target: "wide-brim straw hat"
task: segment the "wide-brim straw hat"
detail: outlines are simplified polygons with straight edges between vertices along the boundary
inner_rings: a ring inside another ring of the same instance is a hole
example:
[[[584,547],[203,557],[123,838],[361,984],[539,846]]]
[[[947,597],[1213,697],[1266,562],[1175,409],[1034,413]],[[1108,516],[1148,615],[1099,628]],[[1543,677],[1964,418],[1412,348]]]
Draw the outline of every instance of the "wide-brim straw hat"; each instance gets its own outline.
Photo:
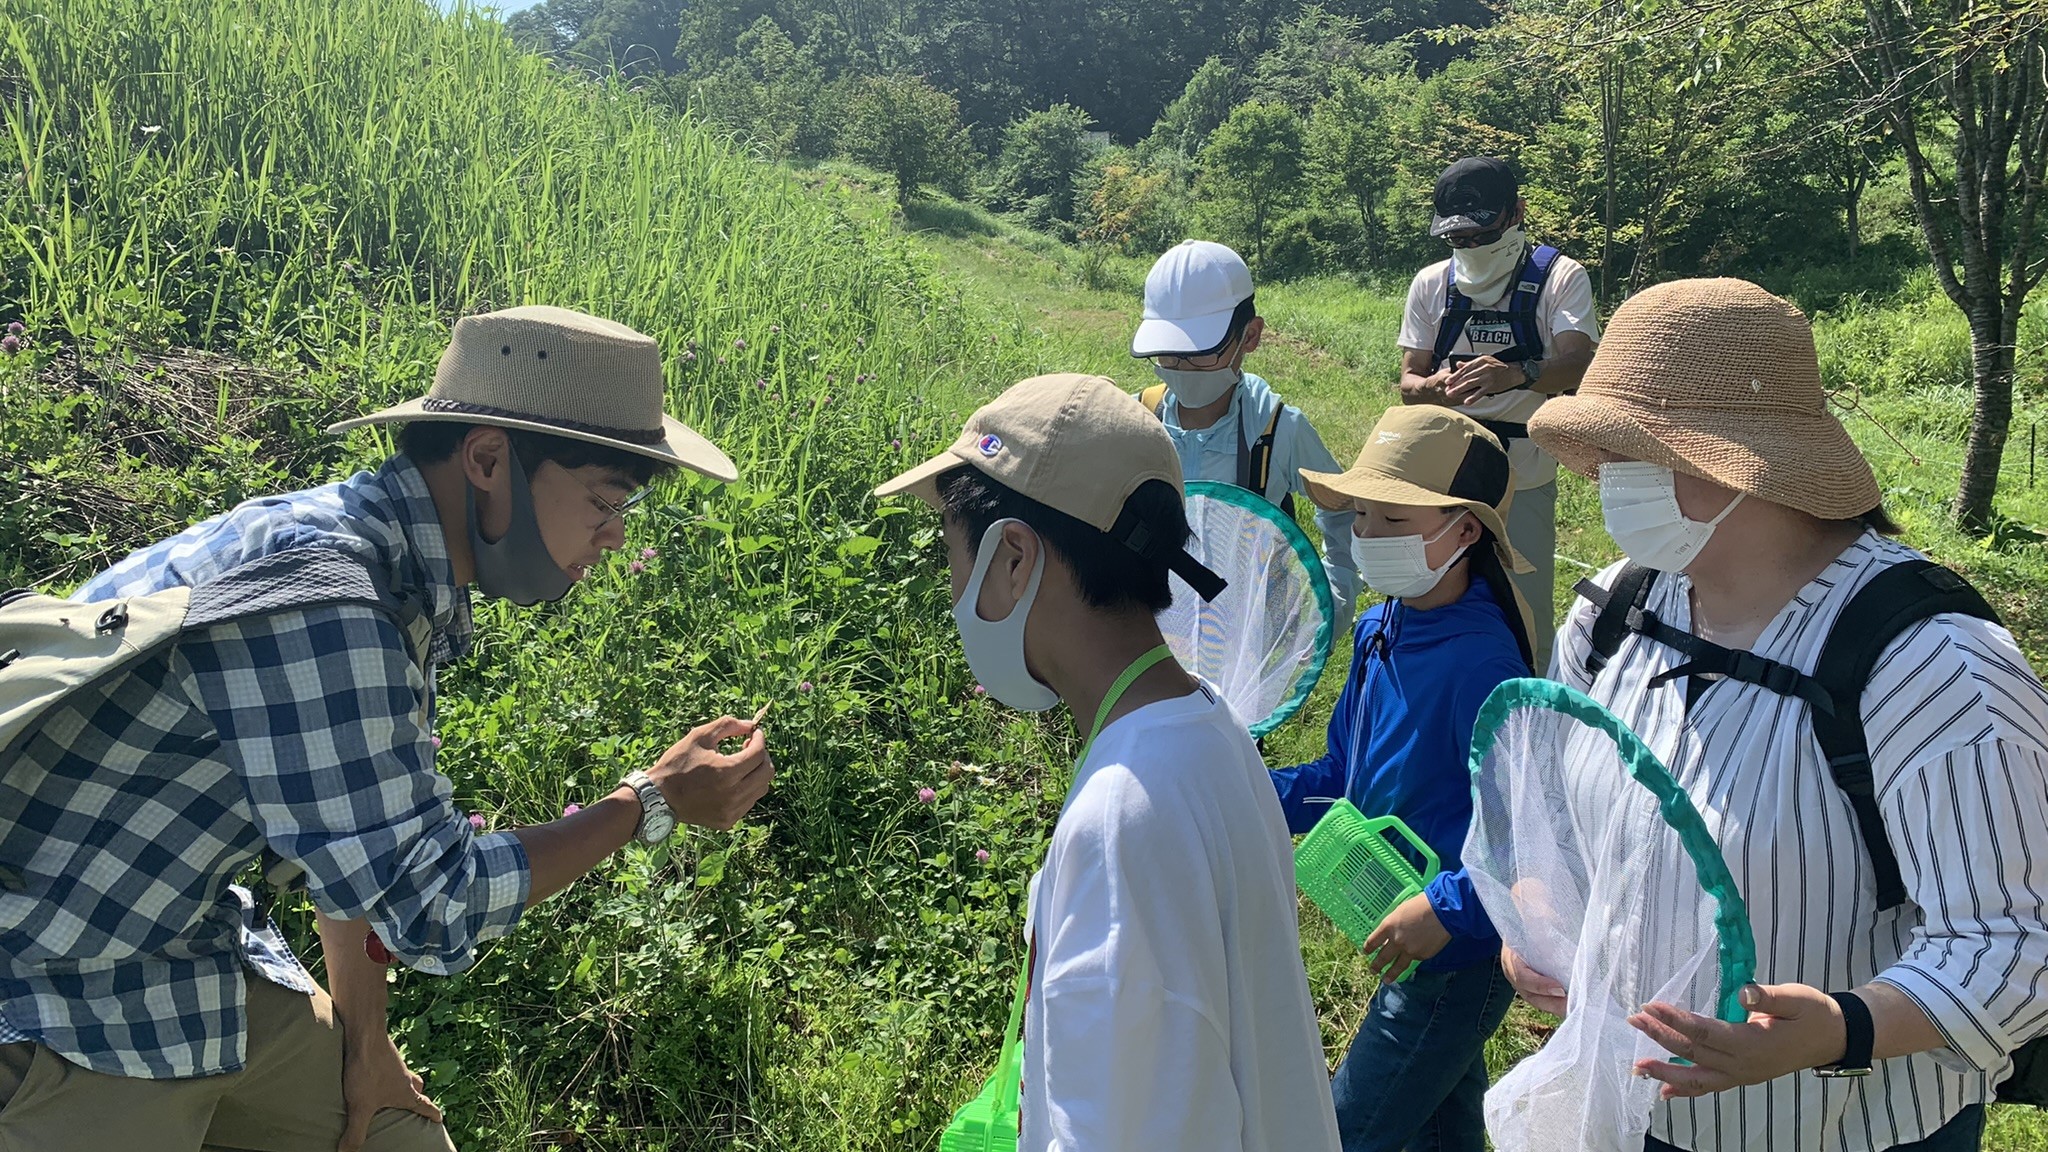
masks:
[[[733,462],[710,441],[664,411],[665,389],[660,351],[653,339],[611,320],[550,306],[525,306],[461,318],[437,368],[434,383],[426,396],[330,426],[330,434],[372,424],[442,421],[500,426],[604,445],[729,482],[739,477]]]
[[[1647,288],[1618,308],[1576,394],[1548,400],[1527,423],[1531,439],[1573,471],[1596,480],[1603,451],[1621,459],[1658,464],[1826,520],[1856,519],[1881,505],[1881,494],[1871,467],[1840,421],[1827,410],[1810,323],[1800,309],[1753,284],[1738,279],[1689,279]]]
[[[1351,469],[1341,473],[1300,472],[1308,495],[1321,508],[1333,511],[1355,510],[1360,501],[1411,506],[1466,509],[1492,532],[1497,555],[1508,570],[1525,574],[1536,570],[1509,541],[1505,525],[1514,497],[1515,479],[1508,455],[1494,434],[1461,412],[1435,405],[1397,406],[1384,412]]]

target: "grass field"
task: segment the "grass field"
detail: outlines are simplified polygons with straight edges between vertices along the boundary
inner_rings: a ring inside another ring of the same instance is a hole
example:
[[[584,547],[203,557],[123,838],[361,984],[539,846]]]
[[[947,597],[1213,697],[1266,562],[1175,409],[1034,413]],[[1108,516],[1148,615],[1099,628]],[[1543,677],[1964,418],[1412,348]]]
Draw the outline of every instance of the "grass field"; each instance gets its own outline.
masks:
[[[1985,547],[1944,530],[1942,501],[1953,491],[1962,435],[1953,414],[1965,397],[1967,332],[1944,300],[1882,309],[1854,308],[1845,316],[1820,315],[1816,334],[1827,372],[1839,384],[1861,372],[1912,372],[1922,364],[1946,365],[1944,375],[1893,388],[1868,378],[1854,408],[1841,411],[1880,474],[1888,502],[1908,528],[1907,540],[1987,583],[2038,667],[2048,647],[2037,599],[2044,554],[2028,526],[2048,524],[2048,481],[2040,492],[2023,485],[2028,465],[2024,433],[2010,452],[1999,511],[2014,522],[1998,547]],[[1037,369],[1100,372],[1134,391],[1154,380],[1146,363],[1127,356],[1147,261],[1115,258],[1097,266],[1077,252],[962,204],[916,204],[903,224],[980,307],[1018,326],[1038,349]],[[1341,461],[1349,462],[1382,411],[1391,403],[1404,285],[1367,285],[1321,280],[1259,288],[1268,336],[1247,365],[1307,413]],[[1374,987],[1344,937],[1310,906],[1303,904],[1303,935],[1330,1059],[1341,1058]],[[1596,489],[1567,472],[1560,496],[1558,612],[1567,610],[1573,580],[1620,557],[1600,522]],[[1324,723],[1343,680],[1343,660],[1334,661],[1304,715],[1267,739],[1271,763],[1294,763],[1321,753]],[[1984,1146],[1994,1152],[2037,1152],[2048,1147],[2048,1119],[2032,1108],[1996,1108]],[[1519,1002],[1488,1052],[1497,1073],[1534,1049],[1553,1022]],[[815,177],[851,189],[874,189],[875,177],[856,169],[832,167]],[[1870,348],[1872,331],[1909,334],[1915,349]]]
[[[466,1149],[923,1150],[990,1063],[1016,958],[1024,882],[1056,814],[1074,734],[1064,718],[1022,719],[975,697],[952,630],[930,517],[867,496],[901,462],[950,439],[966,408],[1031,370],[1091,368],[1136,388],[1147,373],[1123,354],[1142,264],[1083,257],[955,204],[916,205],[907,238],[867,176],[847,169],[784,174],[612,84],[563,75],[516,51],[496,25],[401,0],[0,0],[0,321],[22,324],[23,351],[0,358],[0,582],[65,588],[127,550],[253,494],[336,479],[389,449],[375,434],[325,440],[327,422],[423,391],[454,315],[524,301],[588,307],[652,333],[665,348],[674,409],[728,448],[746,478],[733,486],[678,481],[633,526],[629,550],[655,549],[643,573],[620,560],[555,609],[483,608],[475,656],[442,676],[439,759],[464,807],[498,826],[540,822],[608,787],[699,718],[773,701],[779,786],[742,829],[621,854],[454,978],[401,977],[391,1026]],[[2043,498],[2013,482],[2001,502],[2013,524],[1988,548],[1936,528],[1958,441],[1956,323],[1939,307],[1885,304],[1827,321],[1831,370],[1865,385],[1865,403],[1923,462],[1860,427],[1916,540],[1984,580],[2040,658],[2039,552],[2023,525],[2048,523]],[[1339,455],[1350,455],[1389,395],[1394,299],[1346,284],[1315,281],[1261,293],[1275,336],[1254,367],[1310,412]],[[1305,942],[1332,1045],[1348,1036],[1371,987],[1339,938],[1311,914]],[[1584,485],[1566,487],[1564,552],[1590,566],[1611,555]],[[1311,753],[1342,670],[1333,668],[1311,713],[1275,741],[1276,758]],[[2000,1152],[2048,1146],[2034,1113],[2001,1115]],[[1502,1063],[1528,1049],[1540,1020],[1520,1014],[1495,1044]]]

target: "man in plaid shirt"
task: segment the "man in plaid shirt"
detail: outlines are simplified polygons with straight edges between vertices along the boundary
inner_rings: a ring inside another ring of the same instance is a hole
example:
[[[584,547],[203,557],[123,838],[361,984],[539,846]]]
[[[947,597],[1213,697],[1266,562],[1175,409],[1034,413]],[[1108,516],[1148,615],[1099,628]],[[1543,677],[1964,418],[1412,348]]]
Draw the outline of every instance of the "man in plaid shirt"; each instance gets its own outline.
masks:
[[[212,582],[262,558],[298,548],[338,549],[360,559],[404,607],[394,614],[351,605],[296,609],[199,630],[128,671],[67,698],[0,761],[0,1149],[232,1148],[263,1152],[328,1152],[337,1147],[448,1152],[446,1130],[386,1035],[384,961],[442,974],[466,968],[479,944],[510,931],[525,908],[563,888],[634,837],[658,843],[678,821],[729,829],[766,791],[774,773],[759,726],[727,717],[698,728],[604,799],[551,824],[481,835],[452,803],[450,783],[433,768],[432,669],[470,644],[469,585],[524,605],[558,598],[625,537],[621,519],[651,480],[680,466],[729,481],[735,470],[716,448],[662,411],[661,359],[653,341],[620,325],[558,308],[520,308],[461,320],[427,397],[346,424],[401,422],[400,453],[378,469],[326,487],[251,502],[125,559],[83,587],[74,599],[99,602]],[[302,883],[316,907],[333,1000],[310,977],[236,875],[259,861],[271,876]]]

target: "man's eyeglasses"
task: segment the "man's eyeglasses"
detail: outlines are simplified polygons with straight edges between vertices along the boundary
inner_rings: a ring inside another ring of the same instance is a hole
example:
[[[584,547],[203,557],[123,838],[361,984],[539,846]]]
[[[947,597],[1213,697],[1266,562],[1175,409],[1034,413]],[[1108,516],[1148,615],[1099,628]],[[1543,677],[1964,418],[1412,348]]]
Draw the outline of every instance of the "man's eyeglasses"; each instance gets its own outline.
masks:
[[[1190,355],[1165,354],[1150,358],[1159,366],[1172,370],[1206,371],[1221,368],[1229,363],[1236,349],[1237,341],[1233,340],[1218,351],[1206,354]]]
[[[1444,237],[1447,244],[1455,249],[1466,249],[1489,246],[1499,241],[1507,229],[1507,224],[1493,229]]]
[[[644,487],[635,491],[624,500],[619,502],[609,501],[578,479],[578,484],[584,487],[592,502],[605,516],[590,529],[594,532],[601,531],[610,526],[614,520],[622,520],[640,507],[651,491]]]

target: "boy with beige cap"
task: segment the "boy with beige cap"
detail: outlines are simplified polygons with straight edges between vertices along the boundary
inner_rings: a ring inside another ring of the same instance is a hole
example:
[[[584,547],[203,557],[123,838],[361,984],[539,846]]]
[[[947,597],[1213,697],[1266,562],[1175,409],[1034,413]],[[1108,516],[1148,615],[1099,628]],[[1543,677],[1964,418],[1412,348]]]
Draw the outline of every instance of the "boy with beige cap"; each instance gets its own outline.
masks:
[[[131,556],[83,586],[75,600],[105,605],[100,630],[117,636],[151,618],[152,594],[190,588],[183,624],[158,648],[59,697],[8,740],[0,780],[0,1148],[287,1152],[447,1152],[450,1139],[385,1033],[385,963],[445,974],[468,967],[479,944],[512,930],[524,909],[562,889],[634,838],[657,843],[682,822],[727,829],[767,790],[773,771],[759,727],[727,716],[700,727],[602,798],[549,825],[484,833],[451,802],[451,783],[435,769],[434,670],[470,647],[469,587],[525,605],[558,598],[625,539],[621,521],[653,478],[682,466],[721,480],[736,476],[723,452],[663,412],[664,378],[656,342],[621,325],[561,308],[525,307],[462,319],[426,397],[343,425],[402,422],[398,456],[334,485],[252,501]],[[260,857],[267,877],[302,883],[316,908],[333,998],[315,984],[267,916],[268,902],[231,882]],[[0,658],[0,705],[22,698],[9,667],[63,674],[63,657],[15,650]]]
[[[1637,1073],[1663,1082],[1664,1101],[1650,1117],[1646,1148],[1951,1152],[1979,1147],[1990,1097],[2040,1099],[2048,1015],[2048,695],[2007,631],[1963,581],[1896,541],[1871,468],[1827,405],[1806,316],[1753,284],[1728,279],[1678,281],[1645,290],[1619,308],[1576,396],[1552,399],[1529,420],[1530,436],[1568,468],[1598,482],[1607,528],[1629,560],[1590,581],[1560,637],[1555,671],[1626,721],[1665,760],[1712,830],[1746,903],[1756,938],[1758,982],[1742,992],[1750,1021],[1733,1025],[1657,1002],[1630,1022],[1678,1060],[1640,1060]],[[1569,991],[1508,953],[1503,960],[1519,989],[1537,1005],[1564,1012]],[[2007,1078],[2032,1040],[2033,1073]],[[1590,793],[1583,803],[1604,810],[1613,798]]]
[[[914,494],[941,511],[958,626],[970,669],[996,700],[1028,712],[1066,704],[1073,716],[1094,718],[1026,913],[1020,1150],[1161,1149],[1189,1152],[1331,1152],[1338,1147],[1328,1081],[1298,941],[1290,841],[1280,807],[1244,723],[1211,688],[1188,677],[1168,653],[1154,616],[1171,602],[1170,571],[1207,597],[1223,584],[1190,556],[1180,470],[1171,438],[1140,403],[1102,378],[1061,374],[1022,381],[974,414],[950,449],[880,487],[877,495]]]

